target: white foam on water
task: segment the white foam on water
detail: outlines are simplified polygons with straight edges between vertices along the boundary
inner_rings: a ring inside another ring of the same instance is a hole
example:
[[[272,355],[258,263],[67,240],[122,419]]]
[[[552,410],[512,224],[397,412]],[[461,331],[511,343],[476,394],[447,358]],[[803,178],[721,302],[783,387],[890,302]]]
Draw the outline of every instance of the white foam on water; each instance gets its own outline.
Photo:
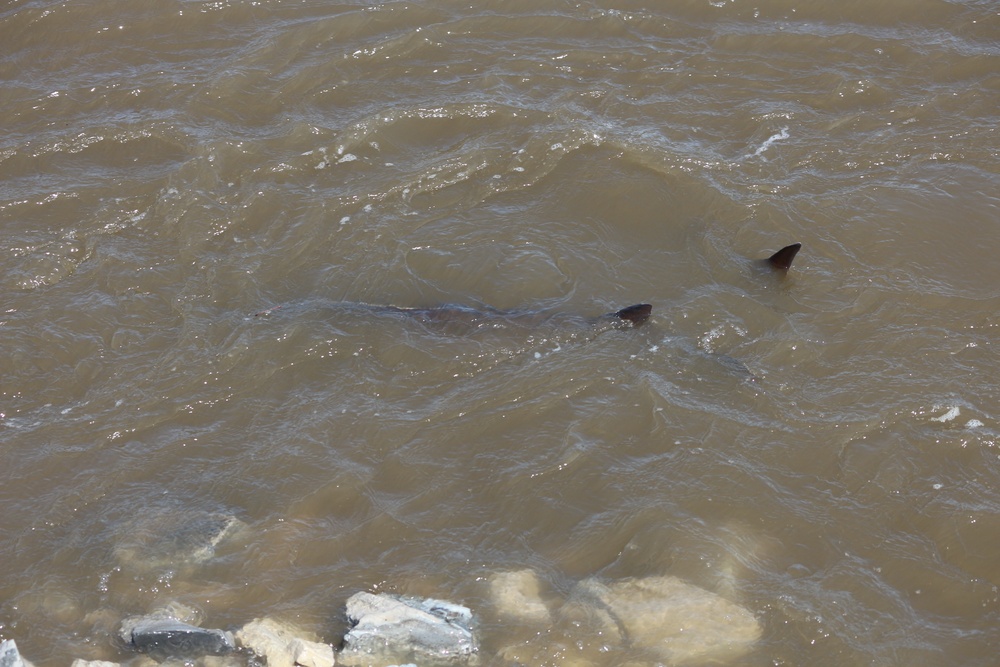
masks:
[[[789,129],[788,127],[782,127],[778,133],[772,135],[760,145],[755,152],[744,157],[748,158],[759,157],[776,142],[790,138]]]
[[[930,421],[943,422],[947,422],[955,419],[960,414],[960,410],[957,406],[953,406],[948,409],[944,414],[938,417],[932,417]]]

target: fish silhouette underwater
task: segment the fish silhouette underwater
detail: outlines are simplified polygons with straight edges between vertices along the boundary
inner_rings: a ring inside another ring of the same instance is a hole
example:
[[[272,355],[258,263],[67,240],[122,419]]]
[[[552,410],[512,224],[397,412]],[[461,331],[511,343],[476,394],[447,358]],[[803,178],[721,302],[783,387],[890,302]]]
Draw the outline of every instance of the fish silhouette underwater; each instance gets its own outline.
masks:
[[[325,305],[344,314],[360,316],[364,314],[393,315],[414,320],[431,327],[441,324],[446,332],[465,333],[487,329],[519,328],[550,324],[587,324],[595,334],[614,329],[628,329],[640,327],[649,319],[653,306],[648,303],[638,303],[595,317],[588,317],[556,311],[518,309],[506,310],[489,307],[475,308],[458,305],[445,305],[430,307],[407,307],[359,302],[335,302]],[[782,248],[767,258],[756,262],[758,267],[780,274],[787,272],[801,247],[801,243],[795,243]],[[285,308],[280,305],[255,313],[253,317],[267,317]]]

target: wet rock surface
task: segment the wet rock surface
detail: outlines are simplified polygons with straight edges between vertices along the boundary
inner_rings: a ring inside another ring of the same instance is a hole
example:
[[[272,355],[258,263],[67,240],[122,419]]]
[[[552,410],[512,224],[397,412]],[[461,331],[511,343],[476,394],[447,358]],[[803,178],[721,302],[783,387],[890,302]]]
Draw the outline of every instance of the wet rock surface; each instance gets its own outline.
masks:
[[[193,658],[209,655],[218,656],[228,654],[236,648],[233,635],[224,630],[201,628],[191,622],[198,617],[195,611],[180,605],[173,604],[144,616],[126,618],[122,623],[119,634],[128,647],[138,652],[148,654],[156,659],[177,658]]]
[[[697,660],[732,660],[748,652],[761,636],[760,624],[751,612],[707,590],[694,586],[674,577],[662,576],[622,580],[608,583],[588,578],[577,585],[561,613],[568,619],[591,623],[624,646],[647,651],[670,664],[685,663]]]
[[[545,627],[552,623],[551,611],[541,597],[539,579],[534,571],[527,569],[517,571],[501,572],[492,576],[489,581],[489,593],[491,601],[500,617],[527,624],[539,625]]]
[[[268,667],[333,667],[335,660],[332,646],[316,641],[314,637],[291,625],[274,619],[266,618],[255,620],[243,626],[236,634],[237,643],[242,647],[265,659]]]
[[[485,598],[493,613],[492,622],[506,622],[511,628],[508,646],[491,647],[490,657],[483,661],[474,628],[478,622],[468,607],[438,599],[364,592],[353,594],[344,605],[349,626],[329,629],[336,640],[346,630],[339,652],[315,635],[287,621],[268,617],[252,620],[234,632],[203,627],[199,610],[173,601],[144,615],[125,618],[117,629],[124,664],[130,667],[333,667],[337,663],[353,667],[382,667],[413,665],[421,667],[475,667],[480,664],[526,667],[564,667],[738,665],[754,649],[763,631],[757,618],[747,609],[718,594],[670,576],[601,580],[592,577],[577,583],[565,601],[550,590],[543,599],[541,582],[531,569],[495,573],[485,581]],[[33,667],[20,656],[14,641],[0,642],[0,667]],[[116,667],[119,663],[79,659],[71,667]],[[112,612],[105,608],[94,614],[104,620]],[[114,634],[113,621],[98,623]]]
[[[14,640],[9,639],[0,642],[0,667],[33,667],[32,663],[26,660],[21,656]]]
[[[387,665],[414,662],[422,666],[472,664],[477,654],[478,645],[472,630],[472,613],[468,608],[439,600],[410,598],[361,592],[354,595],[347,601],[347,615],[352,627],[344,638],[344,648],[338,656],[340,662],[347,665]]]

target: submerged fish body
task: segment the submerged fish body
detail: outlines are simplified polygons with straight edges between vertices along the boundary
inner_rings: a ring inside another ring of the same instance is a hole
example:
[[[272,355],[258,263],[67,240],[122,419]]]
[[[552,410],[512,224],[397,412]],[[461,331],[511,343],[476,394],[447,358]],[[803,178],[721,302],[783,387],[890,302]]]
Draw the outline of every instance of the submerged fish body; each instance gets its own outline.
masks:
[[[476,308],[458,305],[446,305],[434,307],[407,307],[356,302],[338,302],[324,306],[347,316],[378,315],[393,315],[414,320],[443,333],[470,334],[483,330],[510,329],[521,329],[549,325],[575,327],[586,326],[594,334],[613,329],[629,329],[642,326],[650,317],[653,305],[646,303],[634,304],[618,310],[595,317],[588,317],[556,311],[504,310],[490,307]],[[784,247],[765,259],[757,260],[756,264],[782,276],[787,272],[801,246],[799,242]],[[267,316],[282,309],[281,305],[255,313],[254,317]]]
[[[476,308],[458,305],[446,305],[434,307],[405,307],[357,302],[327,303],[324,308],[336,312],[339,316],[358,317],[365,315],[379,315],[396,316],[418,322],[427,327],[444,334],[469,335],[478,331],[535,329],[548,326],[569,328],[596,334],[612,329],[627,329],[641,326],[648,320],[652,309],[651,304],[634,304],[622,309],[595,317],[587,317],[559,311],[535,310],[505,310],[488,307]],[[283,308],[278,307],[255,313],[255,317],[267,316]]]
[[[648,319],[652,308],[651,304],[635,304],[614,312],[591,318],[587,318],[567,313],[544,311],[512,310],[507,311],[489,308],[481,310],[460,306],[446,306],[430,308],[405,308],[393,306],[369,306],[376,311],[394,313],[413,318],[427,324],[458,322],[463,323],[473,328],[494,328],[536,326],[550,323],[554,324],[587,323],[602,331],[608,329],[625,329],[641,326]]]

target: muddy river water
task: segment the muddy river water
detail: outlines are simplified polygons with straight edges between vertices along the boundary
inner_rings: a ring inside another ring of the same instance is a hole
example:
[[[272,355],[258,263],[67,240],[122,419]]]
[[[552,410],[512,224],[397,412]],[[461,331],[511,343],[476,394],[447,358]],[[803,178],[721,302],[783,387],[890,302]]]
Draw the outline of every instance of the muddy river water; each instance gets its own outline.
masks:
[[[517,627],[492,612],[484,584],[496,572],[532,570],[553,600],[583,582],[670,576],[738,605],[757,618],[762,633],[738,665],[995,665],[1000,658],[1000,481],[1000,6],[994,0],[770,0],[411,2],[12,0],[0,10],[0,634],[40,667],[67,665],[74,659],[130,660],[115,638],[116,621],[171,599],[200,609],[208,627],[227,628],[267,614],[287,618],[335,645],[345,632],[344,601],[357,591],[386,591],[452,600],[477,614],[483,664],[509,665],[502,647],[521,642],[527,665],[654,665],[661,659],[560,623],[545,629]],[[243,528],[198,562],[172,557],[171,546],[207,517],[234,517]],[[496,316],[456,324],[351,303],[426,309],[443,303]],[[595,331],[589,319],[639,302],[653,305],[644,326]],[[751,262],[795,241],[804,245],[786,277]]]

